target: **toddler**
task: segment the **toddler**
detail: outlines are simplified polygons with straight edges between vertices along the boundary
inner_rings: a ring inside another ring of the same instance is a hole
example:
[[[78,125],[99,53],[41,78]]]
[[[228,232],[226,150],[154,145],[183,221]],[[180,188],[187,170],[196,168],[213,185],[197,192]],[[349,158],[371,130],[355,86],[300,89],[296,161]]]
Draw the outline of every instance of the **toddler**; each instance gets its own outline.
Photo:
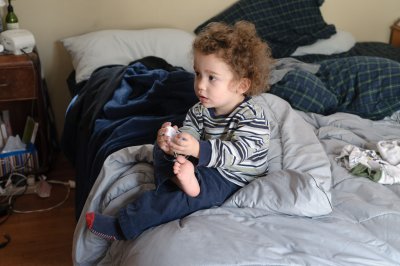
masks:
[[[195,78],[194,89],[199,101],[189,110],[182,127],[173,126],[170,122],[165,122],[159,130],[153,154],[156,189],[144,192],[139,198],[121,209],[116,217],[90,212],[86,214],[87,228],[96,235],[109,240],[123,240],[135,238],[148,228],[184,217],[198,210],[220,205],[235,192],[253,180],[266,174],[268,169],[269,125],[262,108],[253,101],[252,97],[268,90],[269,67],[272,59],[269,47],[257,35],[253,24],[240,20],[232,26],[221,23],[211,23],[200,32],[193,42],[193,51]],[[177,134],[172,137],[167,133],[172,125]]]

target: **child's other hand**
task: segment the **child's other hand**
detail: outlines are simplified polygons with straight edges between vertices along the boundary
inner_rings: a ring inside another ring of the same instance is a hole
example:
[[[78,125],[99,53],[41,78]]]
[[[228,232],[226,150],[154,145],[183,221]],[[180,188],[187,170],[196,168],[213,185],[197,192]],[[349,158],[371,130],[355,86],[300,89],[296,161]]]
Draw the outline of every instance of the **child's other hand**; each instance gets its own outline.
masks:
[[[181,133],[180,133],[171,141],[169,145],[171,150],[174,152],[178,154],[192,156],[198,158],[199,156],[199,149],[200,149],[198,140],[188,133],[184,132],[183,132]]]

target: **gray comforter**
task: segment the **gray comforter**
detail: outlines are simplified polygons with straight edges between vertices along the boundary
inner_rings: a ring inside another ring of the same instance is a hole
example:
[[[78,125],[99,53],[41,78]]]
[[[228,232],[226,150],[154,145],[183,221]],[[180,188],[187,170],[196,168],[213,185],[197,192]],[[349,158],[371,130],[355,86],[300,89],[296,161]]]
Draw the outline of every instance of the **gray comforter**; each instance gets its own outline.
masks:
[[[110,243],[95,236],[86,230],[84,215],[87,211],[97,211],[114,215],[119,207],[134,199],[142,191],[153,188],[152,145],[133,146],[118,151],[108,156],[87,200],[75,231],[73,245],[74,265],[185,265],[380,265],[400,265],[400,185],[381,185],[366,178],[353,176],[335,160],[346,143],[362,147],[369,147],[380,140],[400,137],[400,125],[387,121],[372,121],[349,114],[341,113],[325,116],[293,110],[287,102],[271,94],[264,94],[255,99],[263,106],[271,124],[271,143],[269,156],[270,172],[266,176],[255,181],[240,190],[224,203],[221,207],[198,211],[184,218],[148,230],[135,240]]]

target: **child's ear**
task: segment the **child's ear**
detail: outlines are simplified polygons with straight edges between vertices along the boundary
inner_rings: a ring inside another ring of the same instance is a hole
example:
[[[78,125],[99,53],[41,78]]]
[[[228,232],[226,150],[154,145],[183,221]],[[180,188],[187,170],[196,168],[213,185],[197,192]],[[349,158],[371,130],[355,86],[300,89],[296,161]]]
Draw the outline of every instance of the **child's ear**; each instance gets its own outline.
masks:
[[[239,86],[239,91],[237,92],[240,92],[242,94],[246,93],[249,89],[251,84],[251,80],[247,78],[241,78]]]

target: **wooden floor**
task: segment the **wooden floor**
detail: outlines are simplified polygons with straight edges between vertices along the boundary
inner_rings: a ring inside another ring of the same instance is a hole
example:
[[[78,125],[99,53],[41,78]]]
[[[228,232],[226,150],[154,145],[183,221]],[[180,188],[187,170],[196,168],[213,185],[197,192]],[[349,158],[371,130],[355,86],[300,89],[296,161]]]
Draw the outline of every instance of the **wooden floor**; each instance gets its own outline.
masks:
[[[67,265],[72,265],[72,240],[74,229],[76,222],[74,214],[74,191],[72,188],[66,202],[59,206],[49,211],[37,212],[26,214],[21,214],[13,213],[4,223],[0,224],[0,242],[4,241],[4,234],[8,234],[11,238],[11,242],[4,248],[0,248],[0,266],[17,266],[21,265],[26,266],[41,265],[39,266],[54,265],[60,266]],[[40,198],[35,194],[24,195],[17,198],[14,207],[15,209],[24,210],[46,209],[55,205],[63,201],[67,194],[67,190],[65,186],[53,184],[50,197],[48,198]],[[74,180],[75,173],[69,162],[60,153],[49,173],[47,173],[48,180],[59,180],[63,181]]]

